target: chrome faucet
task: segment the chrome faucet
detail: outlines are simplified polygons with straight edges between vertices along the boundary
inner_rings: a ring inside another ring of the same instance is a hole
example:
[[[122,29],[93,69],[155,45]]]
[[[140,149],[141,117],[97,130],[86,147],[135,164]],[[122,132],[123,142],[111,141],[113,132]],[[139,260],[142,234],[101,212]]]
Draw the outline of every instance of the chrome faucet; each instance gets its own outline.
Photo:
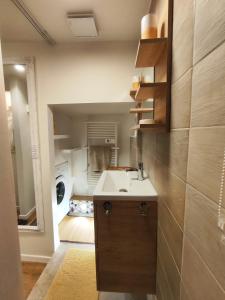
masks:
[[[143,181],[145,179],[144,176],[144,171],[143,162],[139,162],[138,165],[138,178],[137,178],[139,181]]]

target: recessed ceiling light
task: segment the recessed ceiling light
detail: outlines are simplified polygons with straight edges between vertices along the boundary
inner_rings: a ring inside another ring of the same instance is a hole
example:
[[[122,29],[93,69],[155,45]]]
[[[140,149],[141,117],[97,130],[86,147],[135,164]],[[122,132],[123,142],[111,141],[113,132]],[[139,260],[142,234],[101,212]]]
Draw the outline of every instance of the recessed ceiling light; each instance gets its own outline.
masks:
[[[96,37],[99,35],[98,34],[95,22],[94,15],[89,13],[68,13],[67,16],[68,23],[73,35],[74,36],[80,38]]]
[[[19,72],[24,72],[25,70],[25,66],[23,65],[18,64],[14,65],[14,68]]]

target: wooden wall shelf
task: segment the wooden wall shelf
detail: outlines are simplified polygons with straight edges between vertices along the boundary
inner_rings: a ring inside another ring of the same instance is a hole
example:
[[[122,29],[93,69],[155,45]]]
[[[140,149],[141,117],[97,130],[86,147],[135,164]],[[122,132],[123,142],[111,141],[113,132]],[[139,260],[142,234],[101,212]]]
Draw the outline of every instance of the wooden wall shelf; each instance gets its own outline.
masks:
[[[130,91],[130,96],[136,101],[145,101],[148,99],[152,99],[166,95],[166,91],[167,83],[165,82],[160,82],[156,83],[141,83],[140,86],[137,91]]]
[[[138,124],[132,129],[137,130],[145,130],[168,131],[170,130],[171,91],[172,63],[173,17],[173,0],[169,0],[162,3],[158,1],[153,0],[150,9],[150,13],[154,14],[159,23],[156,23],[158,38],[146,39],[140,39],[138,48],[135,65],[136,68],[141,68],[154,67],[154,83],[140,83],[139,88],[135,91],[130,91],[130,96],[136,101],[136,110],[129,111],[137,114],[136,123]],[[141,124],[143,110],[142,105],[144,101],[149,99],[153,99],[153,114],[154,124]],[[136,73],[140,74],[140,70]]]
[[[136,68],[150,67],[154,67],[157,63],[162,54],[165,50],[167,46],[167,38],[156,38],[154,39],[141,39],[139,42],[135,66],[136,66]]]
[[[159,82],[157,83],[142,83],[136,93],[135,98],[136,101],[146,101],[146,100],[151,98],[156,99],[154,98],[162,97],[166,95],[166,91],[167,83],[165,82]]]
[[[130,113],[147,113],[155,111],[154,110],[154,108],[131,108],[130,111]]]
[[[166,131],[166,126],[163,124],[137,124],[139,125],[134,125],[136,126],[129,128],[132,130],[143,130],[141,131],[150,130],[159,131],[161,132]]]

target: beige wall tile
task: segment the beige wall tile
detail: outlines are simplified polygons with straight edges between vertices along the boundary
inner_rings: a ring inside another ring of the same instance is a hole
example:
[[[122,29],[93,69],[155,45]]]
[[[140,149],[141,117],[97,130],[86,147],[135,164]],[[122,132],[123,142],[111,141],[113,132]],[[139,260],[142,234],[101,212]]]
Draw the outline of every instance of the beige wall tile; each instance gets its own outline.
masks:
[[[185,217],[185,233],[193,245],[198,251],[216,278],[225,291],[225,273],[224,269],[225,263],[225,211],[224,207],[218,210],[218,205],[204,196],[196,190],[189,186],[187,188],[186,210]],[[219,221],[224,223],[223,229],[218,227],[218,223]]]
[[[168,171],[168,167],[163,164],[157,160],[155,160],[154,171],[155,178],[154,176],[155,184],[155,186],[157,191],[160,198],[160,199],[164,199],[168,194],[168,175],[169,175]]]
[[[184,181],[186,181],[187,171],[188,150],[189,134],[189,130],[183,130],[185,129],[181,130],[172,130],[170,136],[170,142],[169,155],[170,159],[169,167],[172,173],[173,173],[179,177]]]
[[[163,267],[162,264],[160,257],[158,257],[157,264],[157,281],[158,285],[156,290],[157,296],[157,300],[173,300],[173,294],[171,290],[171,287],[168,281],[167,277],[166,272]]]
[[[171,213],[176,220],[179,225],[180,225],[181,229],[183,228],[184,218],[185,198],[186,186],[185,182],[184,182],[175,175],[169,172],[169,169],[156,160],[154,167],[155,167],[154,172],[155,187],[158,193],[160,198],[169,209]]]
[[[169,166],[169,162],[170,158],[169,159],[170,153],[170,134],[166,133],[159,133],[156,137],[156,151],[155,156],[157,160],[166,166]]]
[[[174,0],[174,10],[173,33],[173,68],[172,72],[173,76],[172,81],[175,82],[183,74],[189,69],[191,68],[193,59],[193,20],[194,0]]]
[[[166,198],[165,199],[166,204],[169,209],[180,226],[183,230],[184,218],[185,201],[186,183],[184,182],[175,175],[169,173],[168,180],[168,193]]]
[[[191,300],[225,300],[225,294],[224,292],[214,278],[207,267],[193,248],[189,240],[185,236],[184,241],[183,257],[182,276],[182,280],[184,284],[185,290],[188,291]]]
[[[192,127],[198,126],[202,126],[225,125],[225,59],[225,43],[215,50],[208,56],[195,66],[193,72],[193,80],[192,101],[191,124]],[[224,6],[225,8],[225,1]],[[225,22],[225,15],[224,20]]]
[[[225,40],[225,5],[224,0],[216,0],[212,1],[200,0],[196,0],[195,17],[194,40],[194,62],[199,60],[213,49],[223,41]]]
[[[158,255],[159,267],[161,268],[162,272],[162,274],[158,273],[157,276],[163,276],[157,278],[157,281],[160,285],[162,282],[161,290],[163,294],[163,298],[166,300],[179,300],[180,298],[180,273],[179,273],[175,263],[165,240],[165,238],[161,230],[161,228],[159,228],[158,233]]]
[[[189,130],[185,129],[180,130],[172,130],[170,134],[166,133],[161,133],[156,136],[156,159],[164,165],[169,167],[172,172],[185,181],[186,180],[187,168],[188,145]]]
[[[179,299],[184,300],[192,300],[190,296],[188,294],[184,286],[182,280],[181,283],[181,288],[180,292],[181,296],[180,294],[181,298]]]
[[[186,128],[190,127],[190,115],[191,103],[192,81],[192,69],[191,69],[183,75],[178,81],[172,85],[172,89],[171,110],[171,128]]]
[[[219,198],[221,181],[223,163],[223,159],[225,147],[225,127],[209,127],[207,128],[195,128],[190,130],[189,149],[188,166],[188,170],[187,181],[198,190],[204,194],[217,203],[219,202]],[[225,208],[224,198],[222,204]]]
[[[163,201],[159,201],[158,206],[158,212],[159,224],[162,230],[167,241],[168,245],[171,250],[171,253],[176,263],[178,269],[180,270],[181,268],[182,252],[183,234],[180,228],[170,213],[167,208],[162,202]]]

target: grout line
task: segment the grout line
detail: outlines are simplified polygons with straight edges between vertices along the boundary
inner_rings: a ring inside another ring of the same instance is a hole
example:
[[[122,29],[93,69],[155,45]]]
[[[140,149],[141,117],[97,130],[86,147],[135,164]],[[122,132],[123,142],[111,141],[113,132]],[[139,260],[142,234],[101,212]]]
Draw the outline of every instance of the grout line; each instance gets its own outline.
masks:
[[[191,65],[188,69],[183,72],[173,83],[172,81],[171,87],[175,85],[179,80],[183,79],[184,75],[185,77],[187,73],[193,70],[193,65]]]
[[[203,259],[199,252],[198,251],[194,246],[193,244],[187,235],[188,234],[184,234],[184,238],[183,241],[186,238],[190,244],[191,247],[198,257],[199,259],[208,271],[211,276],[214,280],[223,293],[225,294],[225,291],[221,284],[220,284],[215,276],[207,264]],[[182,278],[183,278],[181,274],[181,279],[183,282]]]
[[[189,186],[199,193],[213,203],[217,205],[218,203],[211,198],[203,192],[201,191],[195,186],[191,183],[187,181],[187,186]],[[222,206],[225,210],[225,208],[222,204],[221,202],[221,208]]]
[[[171,249],[164,233],[160,224],[160,221],[159,224],[159,228],[163,237],[163,239],[164,239],[169,251],[170,256],[171,256],[175,266],[177,270],[180,277],[181,277],[181,272],[178,267],[174,257],[173,254],[172,250]]]
[[[224,146],[223,160],[221,173],[220,190],[219,194],[218,209],[218,222],[217,226],[221,229],[222,232],[224,231],[225,227],[225,218],[221,216],[221,212],[223,197],[224,188],[225,176],[225,148]],[[222,242],[225,243],[225,237],[224,232],[222,235]]]
[[[190,129],[189,127],[184,127],[180,128],[171,128],[171,131],[169,132],[180,131],[186,131]]]
[[[213,48],[207,53],[202,57],[194,63],[194,60],[193,63],[193,67],[195,67],[211,54],[211,53],[215,51],[219,48],[224,44],[225,44],[225,39],[223,40]],[[194,54],[193,56],[193,61],[194,59]]]
[[[205,126],[200,126],[190,127],[191,130],[206,129],[221,128],[225,128],[225,124],[223,125],[219,125]]]
[[[161,200],[161,204],[163,201],[163,204],[168,210],[172,218],[180,230],[181,230],[181,231],[183,235],[183,229],[176,219],[172,212],[165,202],[165,200]],[[185,198],[184,201],[185,203]]]

